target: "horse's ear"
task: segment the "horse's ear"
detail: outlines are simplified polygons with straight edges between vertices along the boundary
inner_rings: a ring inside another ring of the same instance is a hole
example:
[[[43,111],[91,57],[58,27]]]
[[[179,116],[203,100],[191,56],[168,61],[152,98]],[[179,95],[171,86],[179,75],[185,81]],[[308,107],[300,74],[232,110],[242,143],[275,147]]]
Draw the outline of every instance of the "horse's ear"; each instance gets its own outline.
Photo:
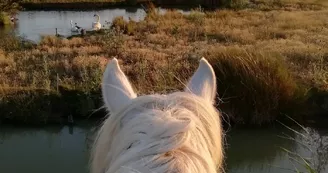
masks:
[[[214,71],[212,67],[204,57],[200,61],[199,67],[191,78],[187,86],[187,88],[185,88],[185,92],[189,92],[201,97],[207,100],[212,103],[214,103],[216,94],[216,77]]]
[[[137,97],[137,96],[133,90],[131,85],[129,81],[125,75],[122,71],[119,66],[118,61],[115,57],[111,62],[109,62],[104,73],[102,81],[102,94],[105,104],[109,110],[109,111],[114,112],[118,111],[121,108],[130,102],[132,99]]]

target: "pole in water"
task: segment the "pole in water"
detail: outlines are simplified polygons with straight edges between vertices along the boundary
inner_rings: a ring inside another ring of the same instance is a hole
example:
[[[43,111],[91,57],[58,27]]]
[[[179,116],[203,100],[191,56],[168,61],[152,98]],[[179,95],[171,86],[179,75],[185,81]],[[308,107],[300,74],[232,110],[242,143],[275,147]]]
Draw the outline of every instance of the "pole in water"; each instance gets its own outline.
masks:
[[[81,29],[81,34],[82,36],[86,35],[86,30],[85,29]]]

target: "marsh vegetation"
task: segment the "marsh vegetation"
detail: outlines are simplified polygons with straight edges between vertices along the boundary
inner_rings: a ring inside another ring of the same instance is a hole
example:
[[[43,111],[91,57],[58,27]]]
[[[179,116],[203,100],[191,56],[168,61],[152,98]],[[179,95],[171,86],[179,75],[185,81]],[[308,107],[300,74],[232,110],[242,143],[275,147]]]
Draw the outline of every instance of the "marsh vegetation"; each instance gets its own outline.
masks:
[[[27,120],[28,110],[38,110],[45,113],[32,114],[33,120],[41,120],[47,122],[49,112],[57,107],[55,101],[43,101],[54,94],[58,104],[62,103],[64,96],[72,94],[70,98],[79,101],[66,104],[67,108],[61,110],[80,107],[86,109],[70,112],[63,112],[65,114],[89,115],[100,107],[99,90],[101,76],[104,66],[110,58],[116,57],[121,61],[124,71],[135,84],[135,88],[140,94],[145,94],[149,91],[165,93],[175,88],[182,88],[187,76],[194,70],[199,59],[203,56],[207,58],[213,66],[218,77],[218,96],[222,99],[218,106],[227,116],[230,121],[239,124],[263,124],[272,122],[277,119],[284,119],[286,113],[299,121],[308,120],[316,120],[317,115],[327,112],[328,68],[327,50],[328,38],[328,11],[325,4],[319,4],[313,1],[304,1],[304,4],[295,1],[281,2],[279,6],[275,3],[271,4],[258,1],[257,7],[237,10],[223,9],[205,13],[198,9],[192,11],[190,15],[182,14],[175,10],[169,10],[163,14],[159,14],[156,8],[151,8],[145,19],[140,21],[126,20],[121,17],[114,18],[111,28],[101,30],[82,37],[60,38],[53,36],[46,36],[37,44],[31,44],[9,34],[2,37],[7,41],[1,43],[0,48],[0,80],[2,100],[2,112],[13,112],[5,107],[14,103],[22,108],[15,113],[22,116],[3,114],[2,119],[12,119]],[[260,4],[273,7],[268,11],[259,10]],[[34,104],[25,104],[25,100],[30,100]],[[33,105],[37,104],[39,109],[34,109]],[[321,115],[321,119],[328,118]],[[15,93],[20,93],[18,98]]]

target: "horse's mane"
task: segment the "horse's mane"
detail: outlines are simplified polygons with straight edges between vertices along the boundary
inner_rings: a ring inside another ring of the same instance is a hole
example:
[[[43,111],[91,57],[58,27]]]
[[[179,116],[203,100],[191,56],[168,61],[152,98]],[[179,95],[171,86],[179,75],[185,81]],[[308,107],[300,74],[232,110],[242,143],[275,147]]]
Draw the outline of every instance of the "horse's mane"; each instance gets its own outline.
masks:
[[[222,167],[223,153],[222,139],[223,135],[220,120],[220,114],[211,103],[207,100],[187,92],[176,92],[168,95],[154,95],[140,96],[135,98],[117,111],[111,114],[102,125],[96,137],[91,156],[91,172],[94,173],[196,173],[213,173],[223,171]]]

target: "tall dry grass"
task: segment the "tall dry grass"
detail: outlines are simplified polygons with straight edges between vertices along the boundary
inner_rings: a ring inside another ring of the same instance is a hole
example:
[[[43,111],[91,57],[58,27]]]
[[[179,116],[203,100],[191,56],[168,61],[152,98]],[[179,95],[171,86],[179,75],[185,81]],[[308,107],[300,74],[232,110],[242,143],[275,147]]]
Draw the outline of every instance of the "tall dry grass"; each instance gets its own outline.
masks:
[[[297,110],[297,117],[303,108],[308,108],[305,102],[307,97],[311,97],[308,91],[312,87],[327,91],[328,84],[327,61],[327,15],[327,10],[307,11],[288,11],[282,10],[266,12],[254,10],[241,10],[236,12],[228,10],[221,10],[215,12],[203,13],[196,10],[189,15],[183,15],[175,11],[171,11],[164,15],[159,15],[154,11],[149,13],[144,21],[138,23],[126,42],[127,52],[131,51],[130,46],[137,52],[148,50],[148,52],[155,50],[165,56],[185,59],[190,62],[186,64],[194,64],[191,59],[203,56],[211,59],[211,63],[215,66],[216,72],[219,77],[219,94],[223,99],[222,108],[228,108],[230,114],[234,121],[241,123],[258,123],[267,122],[293,110]],[[146,58],[153,57],[159,62],[156,52],[153,56],[144,55]],[[126,29],[129,23],[125,22],[122,28]]]
[[[328,10],[323,7],[319,9],[305,10],[301,8],[292,11],[283,9],[273,10],[266,12],[255,9],[248,9],[235,11],[229,10],[221,10],[204,13],[198,10],[192,11],[190,15],[184,15],[174,10],[170,10],[162,16],[154,9],[149,11],[145,19],[139,22],[133,21],[126,21],[122,18],[116,18],[113,23],[112,29],[104,30],[101,34],[89,35],[80,38],[62,39],[52,36],[45,37],[37,46],[18,47],[12,50],[2,46],[1,58],[0,87],[14,87],[43,88],[54,90],[61,86],[75,90],[86,92],[97,91],[99,88],[102,71],[109,58],[116,57],[120,60],[125,72],[133,82],[135,88],[139,93],[168,92],[176,88],[181,89],[183,84],[195,69],[201,57],[207,57],[214,67],[218,78],[218,96],[222,99],[219,108],[228,113],[231,119],[236,123],[259,124],[266,123],[281,117],[285,113],[291,114],[296,119],[311,113],[311,105],[307,104],[307,100],[311,95],[310,89],[315,88],[324,92],[328,92],[328,56]]]
[[[327,172],[328,154],[328,144],[325,136],[322,129],[311,128],[303,126],[293,119],[287,116],[288,120],[294,124],[292,126],[288,126],[283,123],[278,122],[295,135],[290,135],[286,133],[279,135],[280,138],[291,141],[296,143],[300,146],[292,150],[286,148],[282,146],[279,146],[281,150],[285,152],[290,161],[293,165],[295,169],[290,171],[301,172],[316,173]]]

